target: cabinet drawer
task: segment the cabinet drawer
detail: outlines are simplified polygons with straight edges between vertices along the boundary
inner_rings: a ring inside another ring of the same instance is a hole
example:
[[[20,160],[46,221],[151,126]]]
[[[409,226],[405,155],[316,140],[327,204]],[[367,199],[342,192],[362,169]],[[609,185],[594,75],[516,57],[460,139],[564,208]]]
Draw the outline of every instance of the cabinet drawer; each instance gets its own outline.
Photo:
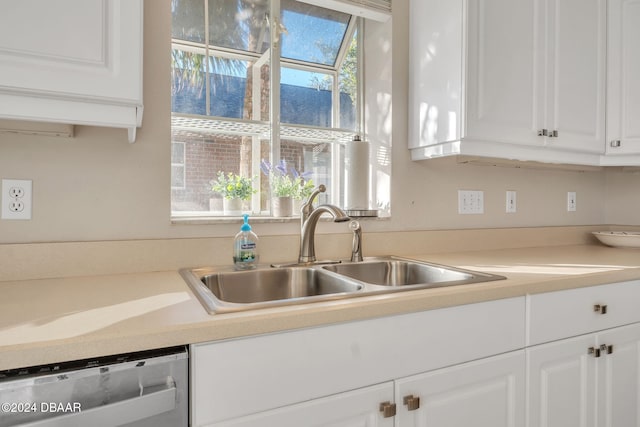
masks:
[[[521,297],[408,314],[225,341],[193,345],[191,355],[192,422],[196,426],[216,422],[362,387],[517,349],[523,348],[525,339],[524,297]]]
[[[528,345],[533,345],[610,328],[640,321],[640,281],[632,281],[533,295],[528,296]]]

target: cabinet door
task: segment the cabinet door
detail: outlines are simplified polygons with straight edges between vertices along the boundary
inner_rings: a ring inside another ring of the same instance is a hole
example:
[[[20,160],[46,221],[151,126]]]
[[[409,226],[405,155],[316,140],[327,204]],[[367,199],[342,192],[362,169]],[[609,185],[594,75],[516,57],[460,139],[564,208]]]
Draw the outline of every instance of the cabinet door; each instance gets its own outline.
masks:
[[[37,0],[3,1],[0,17],[0,117],[9,119],[130,128],[130,140],[134,139],[135,128],[142,123],[142,44],[143,0],[62,0],[51,2]]]
[[[527,364],[529,395],[528,427],[595,427],[595,368],[597,360],[593,354],[589,354],[589,348],[595,346],[595,335],[592,334],[532,347],[527,350]]]
[[[263,427],[267,426],[294,427],[393,427],[394,418],[390,413],[386,418],[381,410],[381,404],[387,402],[392,406],[393,398],[393,386],[391,382],[379,385],[314,400],[228,421],[211,424],[221,427]]]
[[[396,381],[396,400],[398,407],[398,425],[404,427],[467,427],[472,426],[513,427],[525,425],[525,351],[519,351],[468,363]],[[419,397],[419,403],[410,401]]]
[[[547,146],[565,149],[603,153],[605,144],[606,26],[606,4],[604,0],[550,0],[548,4],[546,27],[547,42],[546,97],[547,112],[544,128],[557,131],[559,136],[546,138]]]
[[[640,38],[640,0],[609,0],[608,7],[608,46],[607,55],[608,71],[607,98],[607,154],[621,154],[640,153],[640,94]],[[620,141],[619,146],[612,147],[611,141]]]
[[[536,72],[537,63],[541,60],[535,26],[540,12],[535,0],[475,0],[468,2],[468,25],[466,37],[468,60],[466,74],[467,93],[466,112],[466,137],[476,140],[492,141],[542,146],[544,140],[537,135],[537,122],[541,106],[540,76]]]
[[[602,350],[598,365],[598,376],[599,413],[598,427],[617,427],[621,426],[634,427],[640,427],[640,323],[630,326],[613,329],[598,336],[598,345],[604,345],[607,351]]]
[[[463,64],[462,19],[463,1],[423,0],[411,0],[409,3],[410,13],[409,70],[409,149],[458,140],[461,138],[462,108],[462,68]]]
[[[69,97],[101,98],[139,103],[141,98],[141,65],[140,56],[142,2],[138,0],[61,0],[54,2],[44,2],[37,0],[22,0],[18,2],[4,2],[0,28],[0,67],[3,87],[19,91],[41,92],[49,94],[63,94]]]

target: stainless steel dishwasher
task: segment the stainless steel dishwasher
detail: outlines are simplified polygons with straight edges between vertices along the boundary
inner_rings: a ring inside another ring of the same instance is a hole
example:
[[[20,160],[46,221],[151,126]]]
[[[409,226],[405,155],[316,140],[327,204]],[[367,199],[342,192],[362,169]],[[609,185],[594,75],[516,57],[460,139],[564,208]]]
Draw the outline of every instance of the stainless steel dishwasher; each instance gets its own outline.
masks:
[[[7,371],[0,371],[0,427],[18,426],[41,427],[109,427],[113,426],[142,427],[188,427],[188,354],[185,347],[174,347],[167,349],[146,351]]]

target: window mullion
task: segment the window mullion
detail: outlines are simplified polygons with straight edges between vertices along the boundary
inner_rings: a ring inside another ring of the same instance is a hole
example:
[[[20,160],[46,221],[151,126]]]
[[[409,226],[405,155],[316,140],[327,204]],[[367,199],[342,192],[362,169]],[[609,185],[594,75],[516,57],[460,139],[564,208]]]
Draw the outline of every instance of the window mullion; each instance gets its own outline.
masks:
[[[270,47],[271,52],[270,65],[270,116],[271,138],[270,156],[272,164],[277,164],[280,160],[280,84],[281,76],[280,67],[281,45],[280,6],[280,0],[271,0],[270,9],[270,24],[271,28],[270,35]]]
[[[365,28],[364,19],[358,18],[359,22],[357,36],[357,51],[356,78],[357,82],[356,101],[356,111],[358,115],[357,124],[357,131],[361,136],[365,136],[365,114],[364,110],[365,94],[365,86],[364,59],[364,35]]]
[[[209,32],[208,7],[209,1],[205,0],[204,4],[205,36],[205,99],[206,104],[205,108],[205,112],[208,117],[211,113],[210,84],[210,63],[209,40]]]

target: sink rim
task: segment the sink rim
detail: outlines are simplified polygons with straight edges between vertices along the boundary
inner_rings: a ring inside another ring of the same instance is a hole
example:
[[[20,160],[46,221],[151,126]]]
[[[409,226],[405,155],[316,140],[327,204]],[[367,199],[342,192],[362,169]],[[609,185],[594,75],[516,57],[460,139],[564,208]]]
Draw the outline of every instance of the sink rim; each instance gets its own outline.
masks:
[[[254,270],[235,270],[232,266],[185,268],[180,269],[179,273],[199,300],[204,309],[211,315],[218,314],[251,311],[258,309],[300,305],[318,302],[332,301],[420,290],[426,290],[446,287],[471,285],[506,279],[504,276],[408,258],[399,256],[390,255],[388,256],[365,257],[361,262],[337,261],[331,265],[342,265],[359,264],[386,261],[399,261],[439,268],[469,275],[469,278],[459,280],[401,285],[386,285],[374,284],[353,278],[327,269],[330,265],[318,263],[314,264],[302,264],[274,267],[267,265],[258,265]],[[271,271],[275,269],[308,269],[317,270],[358,288],[357,289],[341,292],[244,303],[238,303],[221,300],[201,281],[203,277],[213,274],[229,274],[255,273],[261,271]]]
[[[178,271],[198,298],[205,309],[211,314],[229,313],[284,306],[306,304],[315,302],[337,300],[359,296],[364,289],[363,282],[341,276],[336,278],[332,273],[310,266],[302,266],[274,268],[267,265],[258,265],[256,269],[246,270],[236,270],[232,267],[213,267],[183,268]],[[356,289],[339,292],[260,301],[252,302],[232,302],[218,298],[211,289],[202,282],[203,278],[210,275],[220,275],[231,274],[235,275],[250,274],[262,271],[287,270],[289,269],[304,270],[314,270],[316,274],[323,274],[340,280]]]
[[[342,262],[337,264],[321,266],[323,269],[332,273],[358,281],[366,284],[374,289],[380,288],[378,292],[383,292],[386,288],[386,292],[406,291],[418,289],[429,289],[434,288],[473,284],[506,279],[505,276],[482,272],[456,267],[398,256],[391,255],[387,256],[365,257],[359,262]],[[419,283],[399,285],[377,284],[369,282],[331,270],[333,268],[337,269],[341,266],[357,265],[378,263],[379,262],[400,262],[437,268],[470,276],[471,277],[458,280],[445,280],[437,282]]]

